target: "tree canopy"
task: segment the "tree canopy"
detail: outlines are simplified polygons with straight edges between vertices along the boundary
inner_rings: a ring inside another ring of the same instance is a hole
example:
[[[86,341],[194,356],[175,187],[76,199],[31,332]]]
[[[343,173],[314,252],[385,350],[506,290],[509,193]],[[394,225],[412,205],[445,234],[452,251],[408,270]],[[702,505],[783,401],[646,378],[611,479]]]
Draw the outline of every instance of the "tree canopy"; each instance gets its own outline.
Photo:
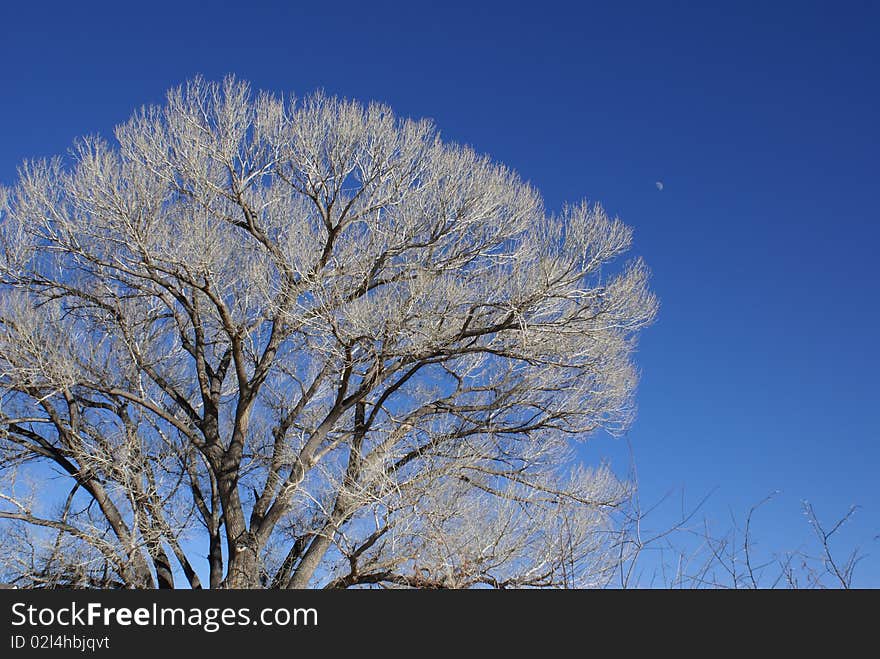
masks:
[[[631,422],[637,374],[632,359],[638,332],[653,320],[657,305],[641,260],[619,261],[633,239],[628,226],[585,201],[548,213],[538,191],[509,169],[465,146],[444,142],[431,122],[395,117],[390,108],[314,94],[300,100],[253,92],[247,83],[230,78],[218,84],[198,79],[169,92],[164,106],[143,108],[116,129],[113,143],[93,136],[78,141],[70,157],[25,163],[15,184],[0,193],[0,520],[7,537],[2,553],[4,580],[25,585],[115,585],[121,587],[469,587],[584,586],[605,584],[615,560],[613,514],[628,490],[607,468],[580,465],[572,446],[601,429],[618,433]]]

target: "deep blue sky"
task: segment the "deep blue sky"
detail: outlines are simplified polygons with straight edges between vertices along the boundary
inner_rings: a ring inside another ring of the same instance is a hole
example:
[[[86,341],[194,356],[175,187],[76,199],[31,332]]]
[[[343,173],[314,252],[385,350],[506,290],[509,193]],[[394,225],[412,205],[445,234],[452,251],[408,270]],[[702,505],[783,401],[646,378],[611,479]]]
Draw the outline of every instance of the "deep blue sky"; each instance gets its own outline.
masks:
[[[880,486],[876,477],[880,459],[880,359],[877,260],[880,176],[880,4],[869,2],[733,3],[707,8],[700,3],[423,3],[215,2],[29,3],[26,8],[4,5],[0,34],[0,183],[12,184],[21,159],[63,153],[77,135],[109,132],[140,104],[161,102],[166,89],[198,73],[214,79],[233,72],[260,88],[302,94],[320,88],[344,96],[389,102],[399,114],[434,117],[446,138],[471,144],[513,167],[542,190],[550,209],[588,196],[636,227],[635,251],[649,262],[662,306],[658,323],[644,334],[638,360],[643,372],[639,419],[630,434],[646,501],[683,487],[690,502],[717,487],[704,512],[720,526],[774,489],[783,494],[759,516],[761,540],[767,548],[796,548],[808,535],[798,504],[808,498],[826,520],[841,514],[853,503],[864,506],[842,537],[844,547],[860,541],[871,555],[858,573],[862,586],[880,584]],[[625,444],[601,437],[584,450],[590,460],[606,457],[625,470]]]

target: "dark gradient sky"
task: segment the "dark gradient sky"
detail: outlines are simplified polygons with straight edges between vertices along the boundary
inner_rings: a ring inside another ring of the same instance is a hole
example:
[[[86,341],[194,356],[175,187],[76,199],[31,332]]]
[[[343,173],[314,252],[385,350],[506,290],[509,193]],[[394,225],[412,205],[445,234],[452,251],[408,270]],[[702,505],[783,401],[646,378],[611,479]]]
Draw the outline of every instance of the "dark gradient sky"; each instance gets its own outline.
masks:
[[[878,213],[880,186],[880,4],[869,2],[729,3],[707,8],[701,3],[432,3],[162,2],[142,3],[5,3],[0,22],[0,183],[12,184],[21,159],[62,153],[79,134],[106,134],[141,104],[161,102],[165,90],[199,73],[213,79],[232,72],[261,88],[303,94],[318,88],[343,96],[389,102],[399,114],[434,117],[445,138],[470,144],[513,167],[543,191],[549,209],[587,196],[636,227],[635,250],[650,264],[662,306],[657,324],[645,333],[637,359],[643,371],[639,419],[629,434],[646,502],[677,492],[654,516],[658,526],[678,512],[682,487],[688,503],[715,489],[703,512],[720,528],[774,489],[782,494],[757,517],[762,550],[795,549],[809,536],[798,502],[808,498],[825,520],[843,514],[851,503],[863,506],[841,537],[843,548],[859,542],[870,555],[857,573],[860,585],[880,585],[880,503],[880,443]],[[599,437],[583,449],[587,460],[607,458],[625,472],[628,454],[624,442]]]

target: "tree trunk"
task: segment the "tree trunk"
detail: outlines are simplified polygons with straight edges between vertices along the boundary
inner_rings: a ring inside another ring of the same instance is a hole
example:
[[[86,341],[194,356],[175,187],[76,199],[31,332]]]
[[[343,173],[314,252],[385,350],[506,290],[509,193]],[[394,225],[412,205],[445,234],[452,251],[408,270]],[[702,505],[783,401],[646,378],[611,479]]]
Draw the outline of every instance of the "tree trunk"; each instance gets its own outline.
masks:
[[[257,588],[261,587],[260,580],[259,549],[254,535],[250,533],[245,533],[234,543],[230,547],[230,553],[227,574],[224,587],[228,589],[242,589]]]
[[[211,589],[216,589],[221,586],[223,577],[222,570],[223,566],[223,562],[221,544],[221,540],[218,529],[212,529],[210,535],[209,561],[210,569],[209,581]]]

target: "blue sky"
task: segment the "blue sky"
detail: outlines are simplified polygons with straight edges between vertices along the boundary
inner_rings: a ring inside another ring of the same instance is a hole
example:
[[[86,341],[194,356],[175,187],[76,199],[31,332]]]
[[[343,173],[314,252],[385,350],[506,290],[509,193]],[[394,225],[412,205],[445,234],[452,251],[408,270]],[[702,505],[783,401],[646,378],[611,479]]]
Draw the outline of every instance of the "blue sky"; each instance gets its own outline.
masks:
[[[809,536],[798,503],[808,498],[825,520],[843,514],[851,503],[863,506],[841,538],[843,548],[859,542],[870,555],[857,573],[859,584],[880,587],[880,487],[876,476],[880,458],[877,374],[880,370],[877,252],[880,187],[880,44],[880,4],[868,2],[726,3],[503,3],[259,2],[41,3],[5,8],[0,33],[0,182],[11,185],[21,159],[63,153],[77,135],[106,134],[141,104],[161,102],[166,89],[198,74],[215,79],[232,72],[264,89],[302,94],[321,87],[332,94],[388,102],[399,114],[433,117],[447,139],[465,142],[511,166],[542,190],[549,208],[588,197],[636,227],[635,250],[650,264],[662,306],[658,322],[645,333],[637,359],[643,372],[639,418],[629,435],[647,502],[677,488],[690,502],[715,489],[703,512],[720,527],[774,489],[783,493],[759,515],[758,533],[766,548],[795,548]],[[583,450],[587,460],[606,458],[625,470],[626,444],[599,437]],[[656,514],[659,525],[678,510],[672,502]]]

